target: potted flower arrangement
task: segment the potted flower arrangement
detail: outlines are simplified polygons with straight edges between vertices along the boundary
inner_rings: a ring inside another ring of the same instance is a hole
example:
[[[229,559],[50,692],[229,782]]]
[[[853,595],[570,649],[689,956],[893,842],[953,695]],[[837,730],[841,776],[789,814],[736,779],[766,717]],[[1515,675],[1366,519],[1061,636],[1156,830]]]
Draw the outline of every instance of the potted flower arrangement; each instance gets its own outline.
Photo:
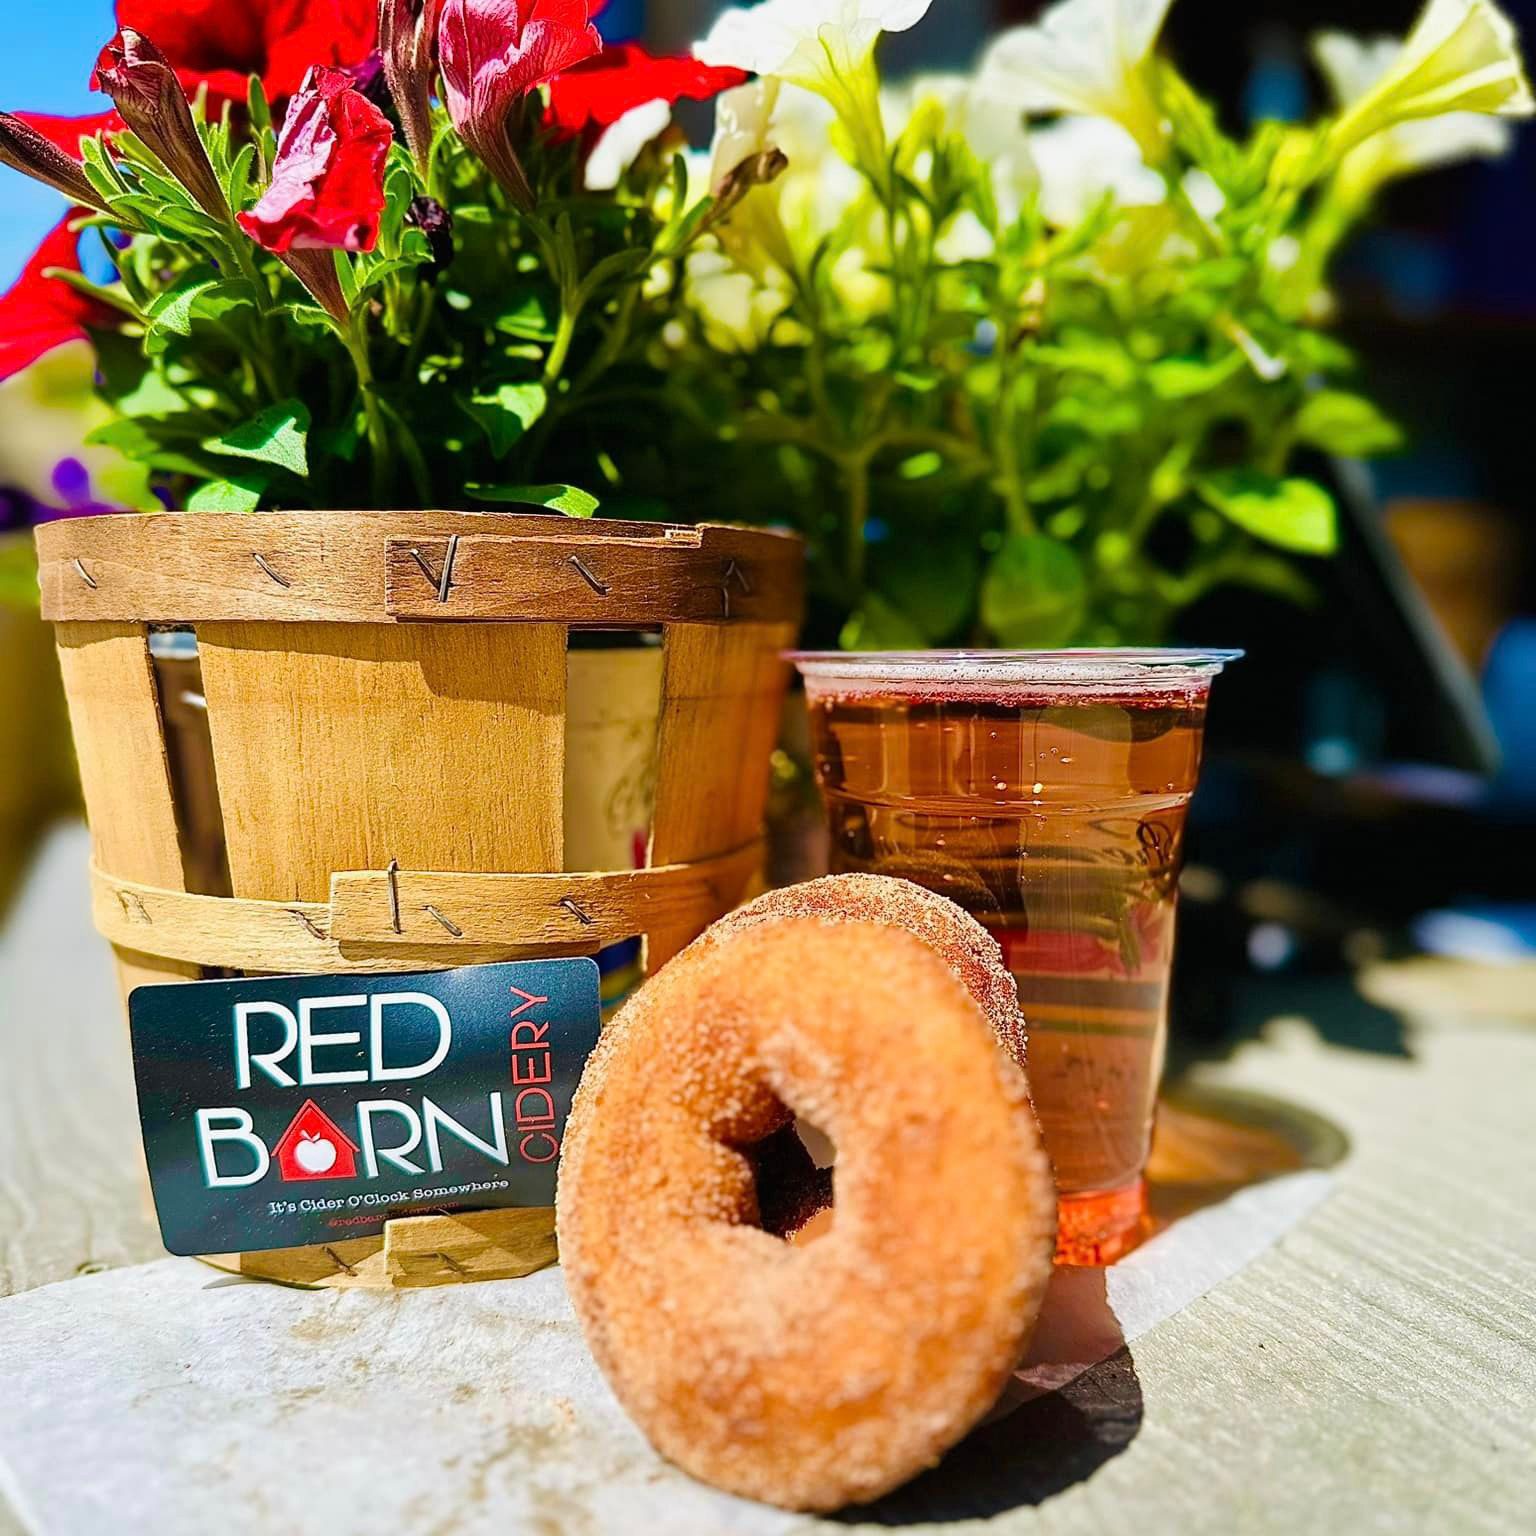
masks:
[[[597,444],[584,404],[596,392],[624,388],[623,365],[669,315],[667,292],[646,291],[645,278],[697,245],[747,183],[718,198],[690,198],[668,152],[670,103],[742,81],[743,72],[602,45],[585,7],[402,2],[380,6],[378,23],[341,38],[310,27],[265,45],[275,63],[263,75],[204,69],[175,7],[163,8],[179,48],[162,51],[148,29],[125,28],[102,53],[94,78],[115,109],[93,120],[0,117],[0,160],[59,188],[77,207],[1,309],[10,371],[50,344],[88,331],[97,347],[102,393],[117,418],[95,435],[166,478],[186,510],[530,504],[587,514],[597,506],[605,459],[622,450],[615,415]],[[84,276],[76,234],[109,264],[110,282]],[[581,467],[582,488],[532,480],[550,464]],[[307,46],[315,66],[296,75],[293,60]],[[275,117],[268,83],[287,107]],[[375,102],[395,102],[396,125]]]
[[[172,514],[68,519],[38,532],[44,617],[53,619],[95,850],[95,911],[128,986],[226,971],[407,970],[537,954],[586,953],[641,936],[653,967],[739,899],[759,867],[768,764],[800,602],[799,540],[761,531],[592,518],[616,465],[654,434],[655,337],[680,309],[682,259],[778,157],[759,154],[712,194],[693,196],[670,124],[671,102],[740,82],[742,71],[602,45],[585,1],[387,0],[377,8],[255,7],[264,32],[248,72],[209,67],[232,48],[172,7],[139,6],[98,57],[94,79],[113,111],[83,124],[0,114],[0,160],[59,189],[74,209],[0,311],[10,367],[82,333],[91,341],[109,419],[90,436],[143,466]],[[568,836],[566,747],[608,727],[577,699],[573,631],[659,631],[648,704],[655,739],[638,860],[584,868],[593,840]],[[189,842],[191,786],[156,645],[166,628],[193,629],[227,869],[221,885]],[[386,1243],[344,1259],[265,1259],[265,1272],[352,1281],[365,1262],[391,1277]]]
[[[1306,601],[1309,562],[1335,548],[1335,505],[1303,454],[1369,455],[1393,448],[1400,434],[1361,388],[1359,363],[1330,331],[1329,263],[1389,180],[1455,159],[1498,154],[1533,104],[1512,25],[1489,0],[1431,0],[1405,39],[1319,35],[1313,52],[1334,99],[1316,122],[1262,124],[1236,139],[1157,45],[1171,0],[1065,0],[993,42],[972,72],[882,84],[874,55],[878,35],[917,24],[931,0],[774,1],[725,14],[696,51],[705,62],[750,69],[757,78],[719,98],[711,180],[767,145],[787,155],[786,174],[748,195],[689,258],[689,307],[667,379],[673,420],[693,447],[677,461],[684,501],[727,472],[739,489],[738,514],[773,522],[789,514],[811,541],[815,625],[854,648],[981,642],[1021,647],[1160,642],[1185,606],[1228,582]]]

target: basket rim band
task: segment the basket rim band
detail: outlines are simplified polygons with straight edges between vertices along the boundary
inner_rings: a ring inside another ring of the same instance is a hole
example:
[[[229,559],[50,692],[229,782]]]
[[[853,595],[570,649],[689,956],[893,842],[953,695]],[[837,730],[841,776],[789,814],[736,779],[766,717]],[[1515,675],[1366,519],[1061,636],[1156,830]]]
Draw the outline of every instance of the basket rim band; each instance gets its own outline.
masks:
[[[52,621],[107,621],[173,625],[222,621],[374,623],[425,622],[548,622],[611,627],[799,621],[804,605],[804,545],[795,535],[750,527],[589,522],[533,515],[425,511],[410,513],[319,512],[130,514],[74,518],[43,525],[36,533],[43,618]]]
[[[628,871],[501,873],[364,870],[333,873],[330,902],[276,901],[193,893],[127,880],[90,866],[94,925],[110,943],[130,951],[194,965],[271,973],[365,973],[433,969],[496,961],[588,954],[634,936],[661,941],[668,955],[738,903],[760,865],[766,842],[761,836],[724,854],[700,860]]]

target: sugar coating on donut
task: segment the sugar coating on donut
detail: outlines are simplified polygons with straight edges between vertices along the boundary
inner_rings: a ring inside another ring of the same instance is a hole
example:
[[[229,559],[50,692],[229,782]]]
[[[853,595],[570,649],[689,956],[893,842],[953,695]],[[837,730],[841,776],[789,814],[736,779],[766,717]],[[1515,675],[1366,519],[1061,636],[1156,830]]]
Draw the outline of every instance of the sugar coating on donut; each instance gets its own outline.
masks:
[[[922,940],[889,924],[761,914],[681,953],[623,1007],[588,1064],[566,1129],[557,1205],[566,1284],[589,1346],[619,1400],[659,1451],[694,1475],[730,1491],[794,1509],[829,1510],[878,1497],[935,1462],[992,1406],[1027,1343],[1051,1269],[1056,1197],[1020,1072],[949,965]],[[781,1130],[793,1112],[814,1121],[837,1144],[836,1203],[830,1231],[801,1247],[761,1230],[750,1147]]]
[[[775,917],[808,916],[828,921],[862,921],[894,925],[913,933],[937,953],[965,985],[984,1012],[998,1039],[1022,1068],[1026,1068],[1027,1026],[1018,1004],[1017,984],[1006,966],[999,944],[980,922],[949,899],[909,880],[867,873],[851,873],[824,877],[766,893],[715,923],[698,942],[716,942],[725,933]]]

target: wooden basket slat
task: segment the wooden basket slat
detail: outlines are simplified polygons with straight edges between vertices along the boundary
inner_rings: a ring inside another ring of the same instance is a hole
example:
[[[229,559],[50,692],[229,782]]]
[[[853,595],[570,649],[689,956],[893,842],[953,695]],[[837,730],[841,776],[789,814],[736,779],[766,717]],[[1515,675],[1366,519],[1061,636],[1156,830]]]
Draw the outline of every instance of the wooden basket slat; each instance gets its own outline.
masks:
[[[565,872],[525,875],[400,871],[393,877],[378,871],[341,872],[332,877],[332,902],[281,902],[194,894],[120,879],[95,868],[91,876],[96,927],[114,942],[140,945],[187,962],[274,973],[349,972],[426,969],[504,959],[587,953],[654,928],[698,930],[738,901],[761,864],[763,844],[758,839],[717,859],[623,872]],[[402,932],[392,930],[397,898]]]
[[[649,856],[651,864],[682,863],[713,856],[758,835],[769,786],[769,755],[776,733],[787,668],[779,653],[794,641],[793,624],[692,625],[679,623],[666,628],[662,712],[659,729],[656,797]],[[652,972],[692,938],[690,931],[656,927],[647,937],[646,968]]]
[[[381,1236],[342,1240],[327,1245],[214,1256],[207,1261],[235,1273],[294,1285],[332,1289],[421,1288],[476,1279],[517,1278],[557,1262],[554,1208],[513,1208],[408,1218],[389,1222]]]
[[[234,895],[281,901],[324,901],[333,871],[401,866],[457,870],[540,871],[561,869],[566,631],[560,625],[254,625],[214,623],[197,630]]]
[[[475,601],[495,620],[658,624],[689,613],[670,613],[668,594],[682,591],[708,607],[706,617],[742,617],[750,611],[766,618],[797,619],[801,607],[800,544],[784,534],[706,525],[698,528],[546,516],[441,512],[274,512],[255,517],[186,513],[171,516],[111,515],[45,525],[37,534],[43,615],[50,620],[106,620],[193,623],[228,621],[379,623],[402,617],[478,616],[466,606]],[[436,587],[409,551],[417,548],[437,574],[448,540],[457,534],[465,559],[458,595],[439,605]],[[589,566],[638,619],[621,619],[619,607],[605,603],[567,557],[574,552]],[[646,607],[645,592],[652,583],[655,602]],[[477,568],[499,577],[493,582],[475,574]]]
[[[143,624],[70,622],[56,625],[55,636],[96,862],[133,879],[176,890],[186,888],[158,698]],[[115,945],[119,982],[125,1002],[134,986],[199,978],[198,966]]]
[[[798,586],[798,551],[739,530],[710,529],[702,543],[692,548],[666,541],[595,541],[580,535],[526,539],[497,535],[460,537],[453,547],[448,588],[433,580],[449,556],[448,540],[390,539],[386,572],[388,613],[400,619],[445,621],[502,618],[513,612],[528,618],[551,614],[573,623],[648,626],[685,621],[709,623],[781,619],[793,609]]]

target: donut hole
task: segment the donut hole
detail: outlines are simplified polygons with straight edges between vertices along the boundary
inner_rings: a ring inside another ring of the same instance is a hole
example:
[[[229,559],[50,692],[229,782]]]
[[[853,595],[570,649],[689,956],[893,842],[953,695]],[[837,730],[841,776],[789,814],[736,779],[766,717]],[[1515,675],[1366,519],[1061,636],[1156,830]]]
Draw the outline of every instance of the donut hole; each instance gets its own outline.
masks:
[[[795,1119],[794,1130],[817,1169],[832,1169],[836,1163],[837,1151],[833,1138],[814,1122],[802,1115]]]
[[[812,1123],[793,1120],[770,1135],[742,1149],[753,1171],[758,1219],[756,1223],[765,1233],[799,1245],[825,1233],[831,1226],[835,1195],[832,1163],[835,1159],[835,1147],[829,1137]]]

